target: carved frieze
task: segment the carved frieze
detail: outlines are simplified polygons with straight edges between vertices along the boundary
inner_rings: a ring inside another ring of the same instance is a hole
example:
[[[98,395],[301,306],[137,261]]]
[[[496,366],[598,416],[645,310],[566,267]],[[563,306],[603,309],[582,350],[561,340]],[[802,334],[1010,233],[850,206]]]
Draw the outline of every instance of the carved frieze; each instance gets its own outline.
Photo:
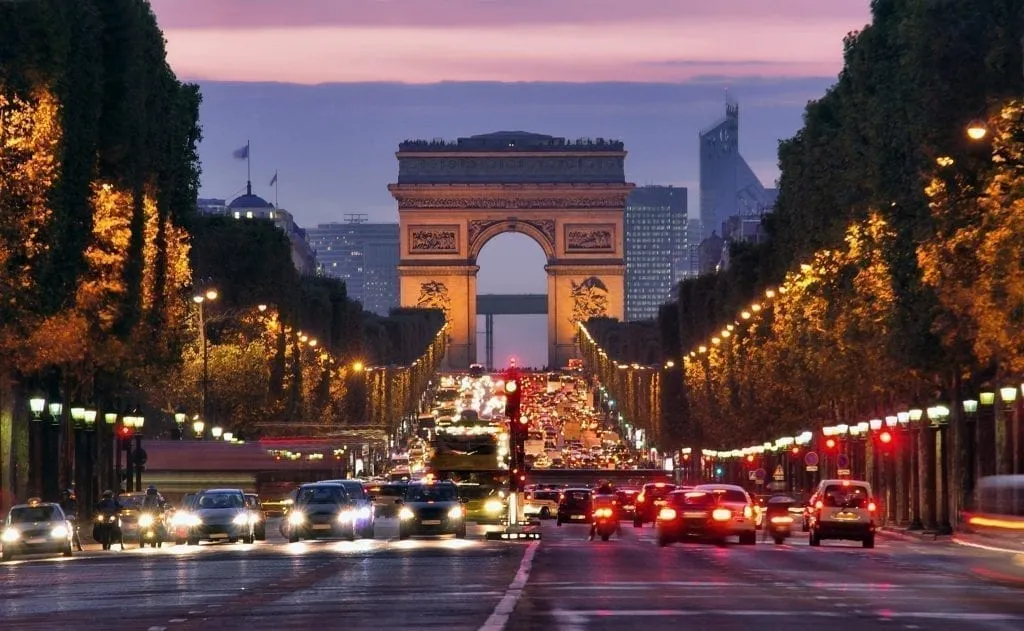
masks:
[[[458,226],[421,226],[415,225],[409,227],[408,242],[408,250],[410,254],[450,254],[459,252],[458,233]]]
[[[420,284],[420,292],[416,306],[420,308],[435,308],[440,309],[444,312],[446,320],[450,321],[451,313],[451,299],[447,288],[445,284],[439,281],[429,281]]]
[[[573,304],[571,313],[568,319],[574,330],[579,322],[585,322],[592,317],[607,315],[608,305],[608,290],[605,284],[596,276],[591,276],[579,282],[572,280],[570,296]]]
[[[503,222],[498,220],[485,219],[487,220],[470,220],[468,224],[468,241],[471,248],[472,248],[480,234],[493,226]]]
[[[438,198],[395,194],[399,204],[399,209],[565,209],[623,209],[625,196],[621,193],[604,197],[575,197],[569,196],[554,198],[485,197],[460,197]]]
[[[624,158],[620,156],[574,156],[556,157],[522,156],[496,157],[485,156],[451,158],[440,155],[428,157],[399,156],[399,183],[454,182],[624,182]]]
[[[567,224],[565,228],[565,252],[615,252],[615,226],[610,224],[605,225]]]

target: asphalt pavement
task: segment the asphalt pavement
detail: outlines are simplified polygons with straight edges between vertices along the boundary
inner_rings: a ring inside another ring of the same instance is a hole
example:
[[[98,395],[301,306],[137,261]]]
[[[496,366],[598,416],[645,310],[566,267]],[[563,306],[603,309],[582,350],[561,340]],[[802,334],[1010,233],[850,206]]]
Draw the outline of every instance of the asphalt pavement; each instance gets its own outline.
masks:
[[[637,530],[624,521],[622,537],[606,542],[587,540],[587,527],[543,523],[541,543],[487,542],[478,527],[465,539],[398,539],[395,520],[380,520],[374,540],[287,543],[269,527],[270,540],[252,545],[223,543],[103,552],[93,546],[69,559],[30,557],[0,564],[0,629],[108,629],[154,631],[194,629],[467,629],[485,631],[616,629],[830,629],[967,629],[1024,630],[1024,587],[992,580],[979,569],[1007,555],[948,543],[922,542],[885,536],[872,551],[839,541],[810,549],[803,534],[778,547],[770,542],[749,546],[685,543],[659,549],[651,527]]]

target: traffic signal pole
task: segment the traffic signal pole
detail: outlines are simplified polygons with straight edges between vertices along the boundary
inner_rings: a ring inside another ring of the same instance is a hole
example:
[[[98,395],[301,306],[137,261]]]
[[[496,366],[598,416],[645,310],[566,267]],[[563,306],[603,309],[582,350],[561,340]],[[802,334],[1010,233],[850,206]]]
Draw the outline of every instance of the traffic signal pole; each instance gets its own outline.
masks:
[[[527,539],[540,539],[540,533],[533,530],[525,530],[524,501],[523,493],[525,484],[525,441],[528,430],[528,420],[521,414],[522,381],[514,366],[506,373],[504,389],[506,398],[505,411],[509,441],[509,479],[507,525],[503,532],[489,532],[485,535],[487,539],[518,540]]]

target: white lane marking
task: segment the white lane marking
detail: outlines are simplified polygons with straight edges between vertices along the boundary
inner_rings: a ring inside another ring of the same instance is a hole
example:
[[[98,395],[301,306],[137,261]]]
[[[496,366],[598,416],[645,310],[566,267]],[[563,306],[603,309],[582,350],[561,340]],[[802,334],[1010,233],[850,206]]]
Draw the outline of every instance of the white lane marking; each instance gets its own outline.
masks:
[[[167,627],[163,626],[150,626],[147,631],[166,631]]]
[[[555,609],[551,611],[556,618],[575,620],[577,624],[592,616],[609,617],[692,617],[696,616],[749,617],[822,617],[826,618],[849,617],[850,612],[804,611],[749,610],[690,610],[662,609],[640,610],[569,610]],[[1021,615],[975,612],[936,612],[932,611],[902,612],[885,611],[872,614],[878,617],[909,619],[944,619],[971,622],[995,622],[1024,620]]]
[[[516,574],[513,580],[492,613],[478,631],[503,631],[527,583],[533,560],[540,543],[535,541],[528,545]]]

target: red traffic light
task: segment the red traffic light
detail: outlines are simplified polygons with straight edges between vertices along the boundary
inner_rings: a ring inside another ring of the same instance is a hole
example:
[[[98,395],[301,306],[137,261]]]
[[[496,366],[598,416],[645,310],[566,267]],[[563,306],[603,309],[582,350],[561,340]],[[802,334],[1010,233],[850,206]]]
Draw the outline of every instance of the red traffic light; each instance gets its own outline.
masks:
[[[800,448],[795,446],[793,448],[792,446],[791,453],[794,455],[798,455],[800,452]]]
[[[133,437],[134,431],[132,428],[122,425],[117,429],[118,436],[125,439]]]
[[[891,433],[888,431],[883,431],[879,436],[880,443],[887,444],[891,443],[893,438]]]
[[[754,456],[752,455],[748,455],[747,457],[747,461],[751,463],[754,461]]]
[[[835,448],[836,444],[836,443],[835,439],[829,438],[826,442],[826,447],[829,449]]]
[[[520,416],[519,419],[519,423],[524,426],[528,425],[529,419],[525,416]]]

